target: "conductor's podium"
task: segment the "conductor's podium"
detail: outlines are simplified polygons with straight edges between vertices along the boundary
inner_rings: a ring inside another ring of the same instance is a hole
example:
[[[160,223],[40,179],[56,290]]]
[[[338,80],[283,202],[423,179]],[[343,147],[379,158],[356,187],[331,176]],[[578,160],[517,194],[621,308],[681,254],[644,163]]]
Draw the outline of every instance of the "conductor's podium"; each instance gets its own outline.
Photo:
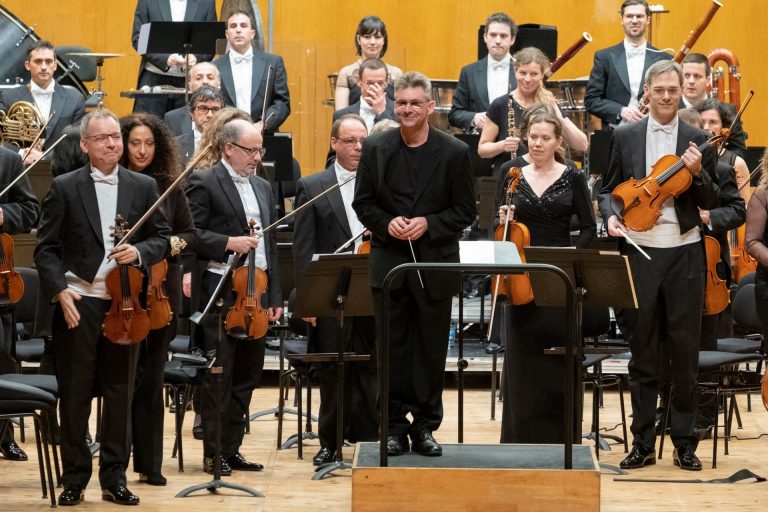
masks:
[[[352,488],[352,511],[409,510],[434,511],[442,512],[503,510],[508,511],[598,511],[600,507],[600,469],[590,445],[573,445],[573,469],[563,469],[564,445],[491,445],[443,444],[443,455],[439,457],[426,457],[411,453],[388,458],[388,467],[379,467],[379,443],[358,443],[353,463]]]

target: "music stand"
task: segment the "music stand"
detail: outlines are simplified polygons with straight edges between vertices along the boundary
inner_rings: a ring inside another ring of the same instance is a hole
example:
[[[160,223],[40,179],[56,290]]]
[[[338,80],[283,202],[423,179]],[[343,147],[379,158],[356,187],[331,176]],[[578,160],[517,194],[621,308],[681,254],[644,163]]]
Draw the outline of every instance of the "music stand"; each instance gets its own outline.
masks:
[[[186,68],[184,72],[185,86],[185,104],[188,100],[189,57],[193,48],[197,53],[214,55],[216,51],[216,41],[225,32],[226,24],[222,22],[158,22],[146,23],[141,26],[137,48],[137,52],[142,56],[148,53],[159,53],[166,54],[179,53],[185,56]]]
[[[290,133],[283,132],[271,134],[265,133],[263,137],[263,146],[266,150],[263,160],[265,163],[274,162],[274,172],[270,181],[275,185],[276,196],[277,214],[279,218],[285,216],[285,199],[282,184],[284,181],[294,182],[292,144],[292,137]]]
[[[609,150],[611,134],[613,130],[598,130],[591,134],[589,140],[589,147],[587,155],[587,166],[590,174],[603,174],[608,170],[609,164]]]
[[[371,360],[369,355],[361,355],[344,351],[343,327],[345,317],[366,316],[373,316],[374,312],[372,293],[368,275],[368,255],[341,254],[337,255],[319,255],[315,261],[310,262],[304,278],[298,285],[293,314],[298,317],[337,317],[339,329],[337,337],[337,352],[308,354],[300,357],[303,362],[335,362],[337,366],[336,457],[334,462],[322,465],[317,468],[311,480],[320,480],[339,469],[351,469],[351,465],[343,460],[344,376],[345,363]]]

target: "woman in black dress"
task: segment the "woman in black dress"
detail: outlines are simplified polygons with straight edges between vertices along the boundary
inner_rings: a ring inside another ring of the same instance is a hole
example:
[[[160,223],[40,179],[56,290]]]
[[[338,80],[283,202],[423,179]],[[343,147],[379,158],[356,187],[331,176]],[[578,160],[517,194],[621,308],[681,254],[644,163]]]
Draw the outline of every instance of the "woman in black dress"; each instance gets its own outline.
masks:
[[[132,406],[132,422],[134,470],[140,474],[139,480],[150,485],[166,485],[166,479],[161,473],[164,408],[163,410],[163,377],[169,344],[175,335],[182,298],[182,275],[181,252],[193,253],[197,238],[189,207],[183,187],[177,187],[162,204],[173,234],[165,254],[168,267],[166,280],[167,294],[173,314],[170,325],[160,329],[151,330],[147,338],[141,345],[137,370],[137,385]],[[179,149],[164,122],[156,116],[143,113],[137,113],[120,119],[125,151],[121,160],[121,165],[154,178],[161,193],[165,191],[178,175],[180,170]]]
[[[764,331],[768,329],[768,150],[764,153],[761,165],[761,176],[759,184],[749,201],[747,211],[745,246],[750,256],[757,260],[757,268],[755,278],[755,294],[757,313],[762,322]]]
[[[565,386],[563,357],[543,354],[545,349],[562,343],[567,335],[567,320],[564,308],[536,306],[535,299],[531,304],[520,306],[507,305],[504,310],[506,345],[504,360],[504,402],[501,433],[501,443],[562,443],[564,438],[564,398]],[[584,249],[594,236],[596,228],[586,177],[583,171],[564,164],[558,149],[562,142],[562,124],[559,116],[543,109],[531,113],[528,120],[527,143],[531,163],[522,167],[522,177],[508,213],[506,204],[499,207],[499,222],[513,219],[526,225],[531,233],[531,246],[565,247],[574,246]],[[571,220],[574,214],[578,217],[579,234],[574,241],[570,240]]]

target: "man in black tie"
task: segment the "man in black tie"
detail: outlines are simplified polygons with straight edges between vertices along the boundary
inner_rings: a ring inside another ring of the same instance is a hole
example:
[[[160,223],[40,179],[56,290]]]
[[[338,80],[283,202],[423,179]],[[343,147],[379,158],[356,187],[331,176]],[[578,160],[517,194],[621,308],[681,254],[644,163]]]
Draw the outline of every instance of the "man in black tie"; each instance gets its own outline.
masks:
[[[259,303],[268,310],[268,320],[275,321],[282,315],[283,303],[278,269],[276,240],[273,233],[266,233],[263,238],[248,236],[248,222],[252,219],[262,228],[274,222],[274,202],[271,184],[254,174],[264,152],[261,132],[249,122],[239,119],[225,124],[219,136],[221,160],[214,167],[190,174],[187,192],[195,226],[199,231],[197,259],[198,271],[193,274],[193,288],[201,290],[201,297],[197,309],[202,310],[210,299],[228,264],[232,262],[235,254],[245,254],[254,249],[254,265],[267,274],[267,288]],[[232,470],[261,471],[264,465],[248,461],[240,451],[243,439],[252,392],[259,382],[264,362],[265,338],[254,339],[227,333],[217,350],[218,322],[215,314],[210,314],[198,328],[195,337],[197,344],[223,368],[220,410],[217,406],[215,378],[208,373],[203,382],[202,409],[204,440],[204,471],[213,474],[216,449],[217,414],[221,414],[221,474],[227,476]],[[235,301],[230,275],[221,293],[226,313]]]
[[[223,98],[219,89],[208,85],[204,85],[191,94],[186,108],[189,116],[191,116],[193,124],[193,131],[176,137],[181,153],[181,159],[184,165],[193,157],[203,133],[206,127],[210,122],[214,115],[224,107]]]
[[[614,46],[596,51],[594,58],[594,64],[586,87],[585,105],[588,112],[602,119],[604,129],[615,127],[620,123],[629,123],[641,120],[644,116],[638,108],[642,93],[643,79],[648,68],[657,61],[671,59],[670,55],[646,43],[645,35],[651,16],[650,8],[646,0],[624,0],[621,6],[620,14],[625,36],[624,41]]]
[[[171,231],[161,208],[138,231],[131,241],[115,248],[110,230],[118,213],[133,226],[158,198],[157,184],[150,178],[118,166],[123,149],[119,123],[114,114],[106,110],[97,110],[84,117],[81,128],[81,147],[90,160],[89,165],[54,179],[43,203],[35,251],[35,263],[39,271],[41,288],[45,298],[56,303],[52,326],[60,401],[62,474],[64,489],[59,498],[59,505],[76,505],[81,502],[92,473],[92,455],[85,441],[94,392],[99,389],[103,397],[100,446],[99,479],[102,490],[102,499],[124,505],[137,505],[140,499],[127,489],[125,471],[130,455],[130,409],[135,380],[136,345],[118,345],[107,340],[101,331],[111,299],[106,286],[107,274],[118,265],[137,265],[147,268],[163,259]]]
[[[266,120],[265,131],[270,132],[277,130],[287,118],[290,113],[290,100],[285,66],[282,57],[258,51],[252,46],[255,35],[253,21],[246,11],[234,10],[227,20],[226,37],[231,49],[226,54],[213,62],[219,67],[223,95],[227,105],[236,107],[249,114],[254,122]],[[266,92],[268,69],[272,67],[271,85],[270,90]],[[265,93],[269,99],[266,113],[263,113]]]
[[[448,118],[451,125],[462,129],[468,133],[473,131],[481,132],[485,123],[485,112],[492,101],[498,97],[506,94],[517,87],[514,69],[511,60],[510,49],[514,43],[518,28],[514,21],[505,13],[497,12],[488,17],[485,24],[484,41],[488,49],[488,56],[462,68]]]

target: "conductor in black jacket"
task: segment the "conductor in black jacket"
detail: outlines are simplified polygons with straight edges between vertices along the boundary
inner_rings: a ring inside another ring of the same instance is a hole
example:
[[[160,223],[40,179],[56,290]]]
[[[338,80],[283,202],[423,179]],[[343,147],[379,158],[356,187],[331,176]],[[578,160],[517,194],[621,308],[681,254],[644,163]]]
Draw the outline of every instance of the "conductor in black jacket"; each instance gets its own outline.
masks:
[[[409,273],[394,282],[390,297],[383,297],[381,288],[386,274],[399,264],[413,261],[422,262],[459,262],[459,233],[475,220],[476,212],[473,174],[470,167],[468,146],[454,138],[430,127],[427,120],[434,108],[429,80],[421,73],[410,71],[395,81],[395,106],[401,125],[400,130],[388,130],[366,140],[363,145],[353,206],[361,222],[371,231],[370,276],[377,318],[377,337],[381,342],[384,329],[383,307],[386,299],[390,305],[390,381],[388,437],[388,452],[394,456],[409,450],[408,438],[410,434],[413,451],[425,455],[441,455],[442,449],[431,433],[441,425],[443,413],[442,398],[452,296],[459,291],[459,275],[436,272]],[[409,412],[414,419],[411,424],[406,416]]]
[[[646,74],[644,93],[650,97],[650,115],[645,120],[617,128],[611,137],[609,166],[599,198],[599,206],[609,234],[621,239],[627,231],[621,216],[621,206],[612,201],[611,194],[617,186],[631,178],[643,179],[661,157],[670,154],[679,155],[685,167],[678,172],[691,172],[692,185],[678,197],[667,200],[661,208],[661,214],[651,229],[641,232],[629,230],[629,236],[651,256],[651,262],[627,243],[620,244],[622,253],[628,256],[636,291],[639,309],[626,311],[632,360],[628,363],[633,415],[633,450],[620,464],[623,469],[632,469],[655,463],[655,411],[660,382],[665,371],[671,375],[674,391],[671,407],[671,437],[675,447],[673,462],[685,470],[701,470],[701,464],[695,453],[698,440],[694,435],[697,400],[698,353],[704,290],[705,259],[699,210],[717,207],[719,190],[715,182],[716,154],[709,146],[701,153],[696,146],[708,140],[708,134],[679,121],[677,111],[682,91],[682,71],[679,65],[669,60],[653,64]],[[665,344],[671,357],[664,357]]]

